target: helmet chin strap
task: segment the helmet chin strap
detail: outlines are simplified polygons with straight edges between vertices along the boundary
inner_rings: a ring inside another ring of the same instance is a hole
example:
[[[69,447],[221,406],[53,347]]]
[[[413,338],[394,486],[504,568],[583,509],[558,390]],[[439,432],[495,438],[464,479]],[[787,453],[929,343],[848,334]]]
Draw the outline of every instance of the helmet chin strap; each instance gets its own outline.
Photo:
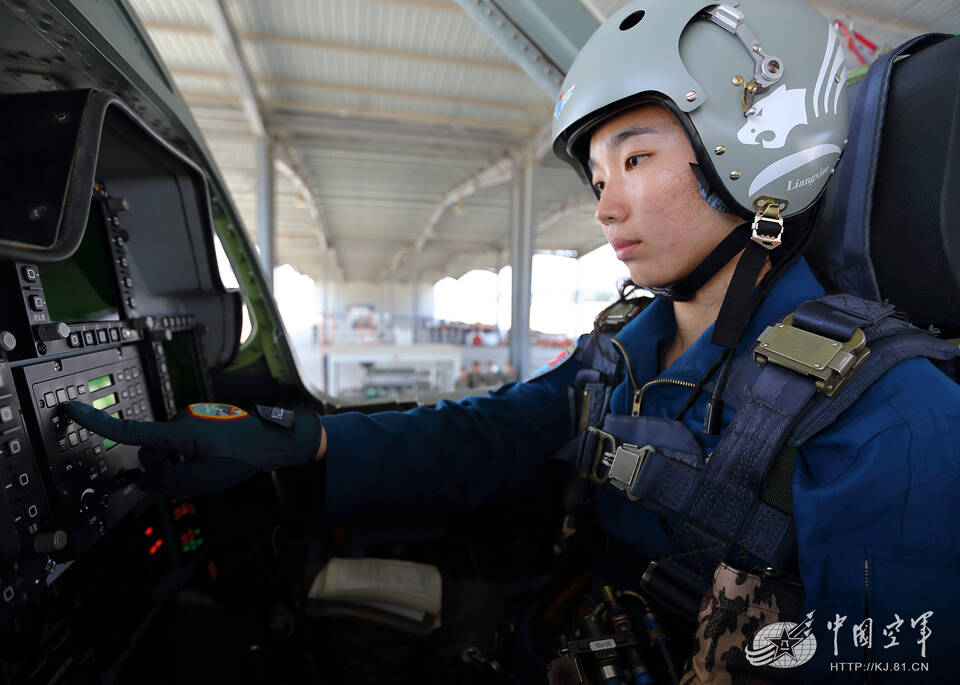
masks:
[[[692,300],[701,287],[740,252],[746,248],[751,238],[749,230],[750,224],[744,223],[732,230],[691,273],[679,280],[666,286],[658,287],[642,286],[656,296],[673,301],[683,302]]]
[[[723,409],[722,395],[733,355],[748,323],[747,319],[756,284],[770,251],[780,245],[783,231],[783,224],[778,203],[767,203],[758,211],[752,224],[744,223],[733,229],[692,272],[682,279],[666,287],[647,287],[654,295],[674,301],[688,301],[694,298],[698,290],[739,253],[744,252],[738,261],[715,322],[711,343],[725,349],[721,356],[723,363],[712,397],[708,400],[704,421],[704,433],[715,434],[719,431]],[[706,374],[712,374],[715,367]]]
[[[749,234],[740,230],[746,223],[732,230],[692,272],[680,280],[666,286],[657,287],[643,286],[657,297],[673,301],[682,302],[692,300],[700,288],[747,246]],[[730,213],[723,201],[712,188],[709,179],[697,163],[691,161],[689,165],[697,181],[700,194],[711,207],[719,212]]]
[[[748,322],[751,300],[759,277],[770,251],[780,245],[783,231],[783,221],[781,217],[779,204],[771,202],[759,209],[751,226],[750,242],[738,262],[715,321],[711,343],[725,349],[723,356],[724,360],[712,397],[708,400],[702,428],[706,434],[718,434],[722,422],[723,402],[721,398],[729,374],[730,364]]]

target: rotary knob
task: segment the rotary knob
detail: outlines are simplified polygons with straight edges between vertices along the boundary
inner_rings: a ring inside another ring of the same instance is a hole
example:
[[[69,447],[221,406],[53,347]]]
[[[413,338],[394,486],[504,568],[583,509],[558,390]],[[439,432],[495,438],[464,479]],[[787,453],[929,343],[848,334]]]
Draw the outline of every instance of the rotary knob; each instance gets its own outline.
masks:
[[[66,532],[62,530],[57,530],[50,532],[42,533],[36,536],[33,546],[37,554],[51,554],[63,550],[66,546],[68,542],[68,536]]]
[[[110,494],[105,492],[100,492],[91,488],[87,488],[82,493],[80,499],[80,507],[81,513],[96,513],[104,510],[110,506]]]
[[[42,324],[35,327],[35,333],[38,340],[47,342],[66,339],[70,333],[69,327],[66,323],[60,322]]]

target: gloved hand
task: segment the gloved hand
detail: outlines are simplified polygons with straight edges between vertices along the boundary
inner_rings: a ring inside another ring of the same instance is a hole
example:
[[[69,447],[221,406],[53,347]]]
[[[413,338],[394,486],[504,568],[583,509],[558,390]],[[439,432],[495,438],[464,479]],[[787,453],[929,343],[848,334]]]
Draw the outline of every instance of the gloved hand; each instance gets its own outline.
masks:
[[[315,460],[321,441],[322,430],[319,416],[315,414],[294,415],[291,411],[257,406],[257,415],[251,415],[239,407],[224,404],[206,403],[189,405],[172,420],[165,422],[146,422],[118,419],[85,403],[74,401],[65,405],[67,413],[75,422],[102,436],[123,444],[141,446],[139,457],[144,470],[137,484],[142,490],[180,497],[225,490],[248,479],[257,473],[287,466],[303,465]]]

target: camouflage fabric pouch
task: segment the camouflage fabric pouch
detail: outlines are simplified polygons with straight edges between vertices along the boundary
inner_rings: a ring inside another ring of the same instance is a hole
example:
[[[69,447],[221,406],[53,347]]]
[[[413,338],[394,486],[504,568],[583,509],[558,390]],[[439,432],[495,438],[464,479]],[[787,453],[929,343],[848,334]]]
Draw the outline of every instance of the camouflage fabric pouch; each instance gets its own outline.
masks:
[[[694,652],[685,665],[680,685],[731,685],[776,682],[793,682],[799,677],[795,670],[752,666],[747,660],[745,652],[759,629],[773,623],[798,620],[804,599],[804,591],[802,585],[775,578],[768,578],[734,568],[721,562],[714,575],[714,584],[701,599]]]

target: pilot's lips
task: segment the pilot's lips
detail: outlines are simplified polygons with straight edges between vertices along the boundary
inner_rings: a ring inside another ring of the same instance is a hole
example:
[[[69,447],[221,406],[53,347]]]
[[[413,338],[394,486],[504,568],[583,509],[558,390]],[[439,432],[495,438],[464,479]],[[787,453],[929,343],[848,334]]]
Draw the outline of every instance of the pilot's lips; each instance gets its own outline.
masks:
[[[632,254],[636,247],[642,241],[634,241],[613,239],[609,242],[615,251],[616,255],[619,260],[623,260],[627,258]]]

